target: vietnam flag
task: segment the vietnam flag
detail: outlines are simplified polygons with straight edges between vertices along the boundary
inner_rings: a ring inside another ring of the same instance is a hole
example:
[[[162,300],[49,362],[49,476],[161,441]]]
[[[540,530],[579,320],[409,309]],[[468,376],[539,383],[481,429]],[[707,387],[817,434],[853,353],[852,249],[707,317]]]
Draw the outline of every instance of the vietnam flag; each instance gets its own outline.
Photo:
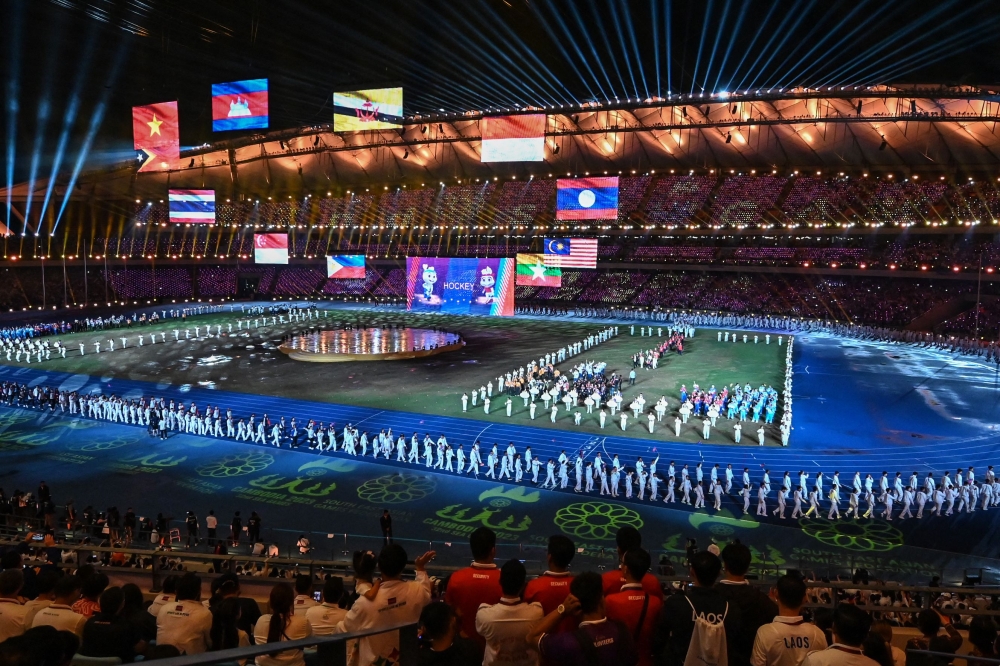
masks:
[[[561,268],[545,265],[543,254],[533,254],[517,253],[516,258],[516,286],[556,287],[561,287]]]
[[[177,101],[132,107],[133,123],[134,148],[142,154],[142,162],[137,172],[147,172],[164,171],[178,168],[180,159],[179,132],[179,121]]]

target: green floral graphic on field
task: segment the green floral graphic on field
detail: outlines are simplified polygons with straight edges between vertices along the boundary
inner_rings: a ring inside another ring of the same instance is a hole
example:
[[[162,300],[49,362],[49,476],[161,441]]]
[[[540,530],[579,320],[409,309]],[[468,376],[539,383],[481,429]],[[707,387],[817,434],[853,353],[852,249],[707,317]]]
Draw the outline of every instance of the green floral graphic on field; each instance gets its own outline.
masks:
[[[800,520],[800,526],[805,534],[827,545],[855,551],[870,552],[886,552],[903,545],[903,533],[886,522],[881,520],[861,521],[832,521],[819,518],[805,518]]]
[[[436,482],[431,478],[414,474],[399,473],[383,476],[367,481],[358,488],[358,497],[374,504],[399,504],[421,499],[433,493],[436,489]]]
[[[569,505],[558,510],[555,517],[554,522],[563,532],[581,539],[589,539],[604,540],[613,539],[618,529],[627,525],[639,528],[643,527],[643,520],[637,512],[624,506],[600,502],[583,502]]]
[[[99,451],[116,449],[136,443],[141,439],[137,436],[123,436],[105,440],[101,440],[70,444],[68,448],[75,451]]]
[[[246,475],[264,470],[274,462],[274,458],[271,454],[256,452],[244,452],[246,453],[231,454],[220,460],[200,466],[196,471],[200,476],[214,478],[226,478]]]

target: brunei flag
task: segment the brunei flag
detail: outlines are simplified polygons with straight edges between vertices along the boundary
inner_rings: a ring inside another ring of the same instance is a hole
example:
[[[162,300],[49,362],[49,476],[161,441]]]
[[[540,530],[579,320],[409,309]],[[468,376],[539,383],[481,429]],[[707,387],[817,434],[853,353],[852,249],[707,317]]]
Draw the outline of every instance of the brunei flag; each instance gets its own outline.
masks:
[[[134,147],[140,154],[141,162],[138,172],[147,172],[164,171],[178,168],[180,159],[179,132],[179,121],[177,101],[132,107],[133,123]]]
[[[561,287],[561,268],[546,265],[542,254],[533,254],[517,253],[516,258],[516,286],[556,287]]]

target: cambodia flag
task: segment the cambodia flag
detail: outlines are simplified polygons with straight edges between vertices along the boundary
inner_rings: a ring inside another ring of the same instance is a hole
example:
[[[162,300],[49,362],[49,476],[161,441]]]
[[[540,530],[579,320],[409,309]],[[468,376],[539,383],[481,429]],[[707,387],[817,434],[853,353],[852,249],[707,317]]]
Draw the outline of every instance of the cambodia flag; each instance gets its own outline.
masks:
[[[592,177],[572,179],[558,179],[557,184],[557,197],[556,220],[595,220],[616,218],[618,211],[618,196],[619,178],[615,177]]]
[[[327,256],[327,270],[328,278],[340,279],[361,278],[365,277],[365,255],[336,255],[334,256]]]
[[[260,264],[288,264],[288,235],[283,233],[265,233],[254,235],[255,263]]]
[[[269,124],[268,97],[268,79],[257,79],[212,85],[213,132],[267,128]]]
[[[177,168],[180,160],[179,131],[179,121],[177,101],[132,107],[133,122],[134,148],[140,152],[141,162],[138,172],[166,171]]]

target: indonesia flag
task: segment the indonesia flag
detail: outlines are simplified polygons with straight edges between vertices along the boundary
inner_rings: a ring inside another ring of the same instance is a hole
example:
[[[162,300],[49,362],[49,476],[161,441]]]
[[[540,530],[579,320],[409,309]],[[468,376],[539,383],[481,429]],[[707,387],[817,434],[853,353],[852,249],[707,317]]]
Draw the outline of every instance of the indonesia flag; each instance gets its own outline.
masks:
[[[269,124],[268,91],[268,78],[212,85],[213,132],[266,128]]]
[[[527,114],[507,116],[489,117],[482,118],[482,146],[481,163],[497,162],[538,161],[544,160],[544,142],[546,123],[546,114]]]
[[[612,219],[617,218],[619,178],[615,177],[593,177],[569,179],[558,179],[557,184],[557,197],[556,220],[589,220]]]
[[[327,270],[328,278],[338,279],[365,278],[365,255],[336,255],[334,256],[327,256]]]
[[[280,233],[254,234],[255,263],[262,264],[288,264],[288,235]]]
[[[201,224],[215,224],[215,190],[168,190],[169,219],[170,223]]]

